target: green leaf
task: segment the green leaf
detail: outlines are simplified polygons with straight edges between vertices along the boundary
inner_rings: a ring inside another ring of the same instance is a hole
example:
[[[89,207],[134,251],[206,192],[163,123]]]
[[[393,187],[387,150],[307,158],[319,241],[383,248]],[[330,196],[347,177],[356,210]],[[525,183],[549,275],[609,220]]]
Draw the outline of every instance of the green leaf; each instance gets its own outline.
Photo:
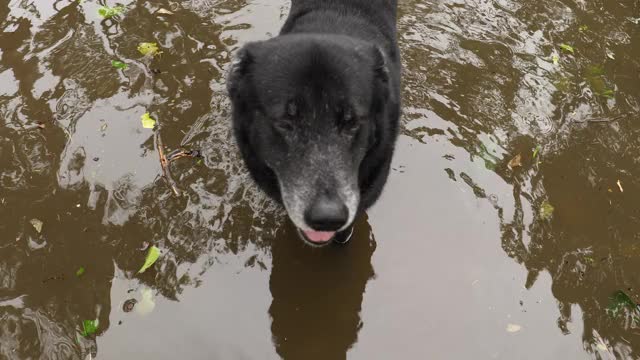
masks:
[[[112,60],[111,63],[114,68],[122,70],[126,70],[128,67],[128,65],[123,62],[115,60]]]
[[[106,19],[119,15],[125,10],[124,6],[108,7],[110,6],[103,6],[98,9],[98,14],[102,17]]]
[[[615,292],[613,296],[610,299],[610,303],[606,310],[608,314],[616,318],[622,311],[627,310],[634,311],[639,310],[639,305],[634,302],[624,291],[620,290]]]
[[[539,213],[540,217],[544,220],[546,220],[550,219],[553,215],[555,209],[554,208],[549,202],[545,200],[542,204]]]
[[[582,32],[586,31],[590,28],[586,25],[582,25],[579,27],[579,31]]]
[[[611,89],[605,89],[600,95],[608,99],[612,99],[615,98],[615,91]]]
[[[138,273],[143,273],[149,268],[156,262],[160,255],[160,250],[155,246],[151,246],[148,251],[145,261],[144,265],[141,268]]]
[[[537,157],[539,154],[541,150],[541,148],[542,147],[538,146],[533,150],[533,159],[537,158]]]
[[[84,267],[80,267],[76,272],[76,276],[79,277],[80,277],[85,273],[85,269]]]
[[[572,46],[565,44],[561,44],[560,47],[561,49],[571,53],[573,54],[575,51],[575,50]]]
[[[140,43],[137,49],[142,55],[146,56],[150,56],[152,57],[161,54],[161,52],[159,49],[158,45],[154,42],[142,42],[144,43]]]
[[[143,128],[152,129],[154,128],[156,124],[156,120],[152,118],[148,112],[141,116],[141,119]]]
[[[87,337],[96,333],[97,330],[99,325],[99,321],[100,320],[97,319],[93,320],[84,320],[83,323],[83,327],[82,336]]]
[[[553,64],[556,65],[559,63],[559,56],[557,55],[553,55],[552,58]]]

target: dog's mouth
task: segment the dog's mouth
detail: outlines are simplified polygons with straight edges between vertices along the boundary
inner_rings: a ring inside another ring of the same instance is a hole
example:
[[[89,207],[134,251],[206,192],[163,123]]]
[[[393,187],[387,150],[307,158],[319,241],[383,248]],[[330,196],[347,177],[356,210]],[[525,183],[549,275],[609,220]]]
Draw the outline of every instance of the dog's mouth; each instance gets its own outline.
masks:
[[[317,246],[323,246],[328,244],[335,238],[336,232],[316,231],[308,231],[302,230],[298,228],[298,233],[304,240],[312,245]]]

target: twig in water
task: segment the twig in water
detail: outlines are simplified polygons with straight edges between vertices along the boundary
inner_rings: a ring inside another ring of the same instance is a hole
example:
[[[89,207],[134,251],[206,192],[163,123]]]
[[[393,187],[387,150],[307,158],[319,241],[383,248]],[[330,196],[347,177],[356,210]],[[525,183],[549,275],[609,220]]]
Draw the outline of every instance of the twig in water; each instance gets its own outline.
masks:
[[[170,168],[170,163],[164,153],[164,148],[160,132],[159,126],[154,133],[154,143],[159,155],[161,167],[162,167],[164,177],[169,184],[171,188],[176,196],[180,196],[181,192],[177,186],[171,175]]]

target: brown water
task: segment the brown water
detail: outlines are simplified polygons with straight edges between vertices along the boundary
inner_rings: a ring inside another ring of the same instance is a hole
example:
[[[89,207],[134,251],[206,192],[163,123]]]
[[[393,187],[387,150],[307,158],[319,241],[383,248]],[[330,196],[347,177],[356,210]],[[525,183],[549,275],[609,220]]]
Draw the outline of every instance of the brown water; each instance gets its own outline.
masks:
[[[240,162],[229,131],[229,110],[224,78],[232,53],[245,42],[275,35],[289,10],[286,0],[128,1],[122,16],[102,21],[97,1],[0,0],[0,359],[569,359],[640,359],[640,311],[632,304],[640,299],[640,1],[401,0],[399,26],[405,69],[403,130],[392,175],[382,199],[358,224],[354,241],[346,248],[309,249],[298,240],[280,209],[255,190]],[[172,174],[183,195],[177,198],[164,180],[152,130],[142,128],[139,116],[148,111],[161,122],[160,135],[168,151],[182,147],[203,151],[203,162],[188,157],[172,162]],[[161,248],[161,257],[152,269],[137,275],[145,257],[145,241]],[[164,54],[145,60],[136,49],[140,42],[157,42]],[[95,335],[81,336],[83,320],[99,319]],[[112,68],[111,59],[128,63],[126,71]],[[138,300],[132,312],[122,310],[127,299]],[[523,163],[510,170],[508,163],[519,153]],[[613,299],[622,290],[629,305]],[[170,9],[174,15],[156,15],[158,8]],[[43,222],[40,234],[32,224],[33,218]]]

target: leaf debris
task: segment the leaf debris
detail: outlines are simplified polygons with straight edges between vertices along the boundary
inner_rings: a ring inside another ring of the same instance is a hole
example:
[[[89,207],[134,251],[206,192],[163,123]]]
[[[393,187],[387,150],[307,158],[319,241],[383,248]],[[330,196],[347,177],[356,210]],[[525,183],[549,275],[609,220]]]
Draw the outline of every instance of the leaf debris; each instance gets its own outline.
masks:
[[[36,218],[30,220],[30,223],[38,233],[41,233],[43,228],[44,223],[40,220]]]
[[[508,164],[508,167],[512,170],[515,168],[523,166],[522,165],[522,158],[521,154],[517,154]]]
[[[153,42],[142,42],[144,43],[140,43],[137,49],[143,56],[149,56],[153,57],[158,55],[162,53],[159,49],[157,43]]]
[[[145,262],[141,268],[138,272],[139,273],[143,273],[155,263],[158,259],[160,255],[160,249],[155,246],[151,246],[148,251],[145,261]]]
[[[575,49],[571,45],[565,44],[561,44],[560,47],[563,50],[572,54],[576,53],[575,52]]]

